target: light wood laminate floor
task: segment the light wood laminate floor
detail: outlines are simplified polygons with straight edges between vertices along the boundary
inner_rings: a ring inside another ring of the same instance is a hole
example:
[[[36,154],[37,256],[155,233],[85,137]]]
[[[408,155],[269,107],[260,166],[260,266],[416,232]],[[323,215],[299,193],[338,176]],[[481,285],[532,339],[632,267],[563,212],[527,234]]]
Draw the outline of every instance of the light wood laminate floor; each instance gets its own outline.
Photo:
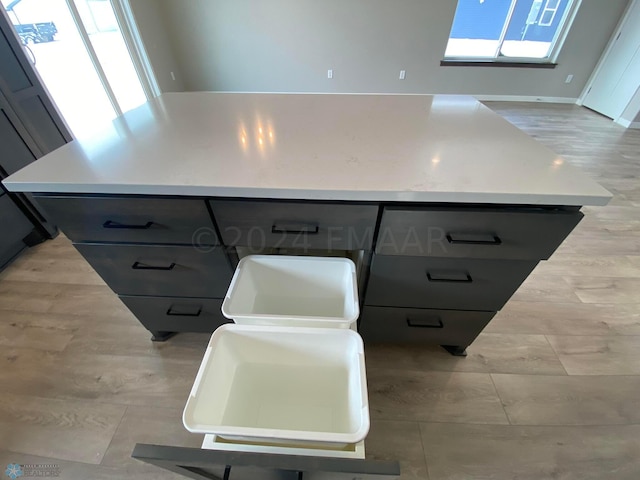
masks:
[[[366,442],[369,457],[400,459],[404,478],[440,480],[485,479],[640,479],[640,136],[640,131],[626,130],[588,110],[568,105],[487,103],[494,110],[589,174],[616,195],[609,207],[584,207],[585,219],[547,263],[543,262],[471,347],[467,358],[452,357],[438,347],[414,348],[383,346],[366,348],[372,427]],[[198,447],[203,437],[188,433],[181,425],[181,412],[209,335],[181,334],[166,343],[150,343],[148,334],[62,236],[26,252],[0,275],[0,470],[10,463],[53,463],[61,466],[61,479],[161,479],[177,477],[129,458],[135,442]]]

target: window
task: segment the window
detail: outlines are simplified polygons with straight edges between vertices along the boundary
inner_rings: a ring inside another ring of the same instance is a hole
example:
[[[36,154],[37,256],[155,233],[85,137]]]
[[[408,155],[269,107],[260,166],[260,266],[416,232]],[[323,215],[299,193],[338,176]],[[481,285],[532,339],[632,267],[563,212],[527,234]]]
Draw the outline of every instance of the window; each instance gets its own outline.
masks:
[[[153,87],[143,74],[132,40],[128,41],[135,28],[125,10],[126,0],[0,0],[26,52],[75,137],[89,135],[120,114],[141,105],[154,95]]]
[[[547,0],[546,5],[542,13],[538,22],[538,25],[542,27],[548,27],[552,25],[560,5],[560,0]]]
[[[445,54],[445,60],[454,60],[520,62],[530,62],[549,63],[555,60],[563,37],[579,3],[575,0],[459,0]]]

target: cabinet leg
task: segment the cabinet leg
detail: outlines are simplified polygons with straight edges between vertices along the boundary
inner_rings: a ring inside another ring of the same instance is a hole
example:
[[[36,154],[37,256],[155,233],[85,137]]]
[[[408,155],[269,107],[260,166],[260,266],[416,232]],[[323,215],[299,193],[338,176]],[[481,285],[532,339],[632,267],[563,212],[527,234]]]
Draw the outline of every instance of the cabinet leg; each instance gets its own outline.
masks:
[[[443,348],[452,355],[455,356],[461,356],[465,357],[467,356],[466,347],[461,346],[441,345],[442,349]]]
[[[27,246],[32,247],[39,244],[45,242],[46,238],[39,230],[33,229],[28,235],[23,238],[23,241]]]
[[[154,342],[163,342],[167,340],[176,334],[178,332],[156,331],[150,331],[152,334],[151,340]]]

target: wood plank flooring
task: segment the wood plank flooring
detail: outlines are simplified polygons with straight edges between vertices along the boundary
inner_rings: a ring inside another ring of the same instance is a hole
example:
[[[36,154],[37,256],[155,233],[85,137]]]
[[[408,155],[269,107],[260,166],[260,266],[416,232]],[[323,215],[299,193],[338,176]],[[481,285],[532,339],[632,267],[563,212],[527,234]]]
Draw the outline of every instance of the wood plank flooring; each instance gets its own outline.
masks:
[[[372,427],[366,443],[369,458],[400,459],[404,479],[456,480],[471,479],[603,479],[638,480],[640,469],[640,131],[625,130],[593,112],[575,106],[492,102],[491,108],[587,173],[616,195],[608,207],[584,207],[585,219],[548,262],[543,262],[470,348],[466,359],[451,356],[438,347],[368,346],[367,359]],[[0,275],[0,475],[8,463],[43,463],[60,465],[62,479],[174,479],[178,477],[129,458],[135,442],[198,447],[202,438],[183,429],[180,415],[209,335],[182,334],[161,345],[149,342],[149,335],[62,236],[26,252]]]

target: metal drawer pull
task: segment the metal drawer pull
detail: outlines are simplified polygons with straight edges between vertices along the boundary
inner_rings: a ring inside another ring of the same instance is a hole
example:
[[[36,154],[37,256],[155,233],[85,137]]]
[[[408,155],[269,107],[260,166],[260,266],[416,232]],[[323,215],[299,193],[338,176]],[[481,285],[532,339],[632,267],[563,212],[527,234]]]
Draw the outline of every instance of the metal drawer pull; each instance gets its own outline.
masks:
[[[271,232],[275,234],[309,234],[311,235],[319,233],[319,226],[312,224],[284,224],[278,225],[274,224],[272,227]]]
[[[446,237],[447,241],[451,244],[485,245],[502,245],[502,240],[498,236],[491,234],[454,234],[447,234]]]
[[[175,311],[173,305],[171,305],[168,310],[167,309],[166,315],[171,316],[179,316],[196,317],[200,316],[200,315],[202,311],[202,306],[198,306],[198,308],[196,312],[195,313],[191,312],[192,313],[187,312]]]
[[[453,274],[441,273],[443,274],[433,274],[433,275],[429,272],[426,273],[429,282],[445,282],[466,283],[470,283],[473,281],[471,276],[467,273]]]
[[[112,229],[149,229],[154,223],[150,221],[145,224],[141,225],[131,224],[123,224],[109,220],[103,224],[103,228]]]
[[[413,319],[409,317],[406,317],[406,322],[409,327],[422,328],[444,328],[444,325],[440,317],[429,317],[417,319]]]
[[[146,264],[137,261],[132,265],[131,269],[150,270],[159,270],[168,271],[173,269],[176,265],[175,263],[171,263],[169,266],[154,266]]]

